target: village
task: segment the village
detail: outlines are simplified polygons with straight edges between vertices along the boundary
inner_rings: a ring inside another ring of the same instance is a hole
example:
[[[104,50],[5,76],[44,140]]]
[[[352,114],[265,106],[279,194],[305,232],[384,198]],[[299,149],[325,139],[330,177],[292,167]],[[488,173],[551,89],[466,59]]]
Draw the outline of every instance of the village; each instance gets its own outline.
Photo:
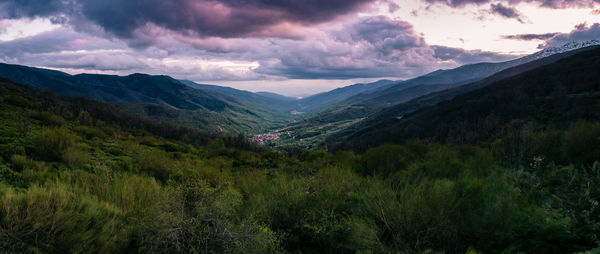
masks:
[[[264,144],[270,141],[279,139],[282,135],[291,135],[291,132],[285,129],[277,129],[279,130],[272,131],[272,132],[254,135],[250,140],[252,142],[260,144]]]

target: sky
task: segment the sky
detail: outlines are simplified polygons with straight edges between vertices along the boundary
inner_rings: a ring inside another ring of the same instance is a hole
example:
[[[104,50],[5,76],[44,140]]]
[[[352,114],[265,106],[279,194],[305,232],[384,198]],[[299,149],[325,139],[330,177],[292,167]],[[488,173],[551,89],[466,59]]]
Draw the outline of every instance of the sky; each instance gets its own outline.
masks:
[[[166,75],[199,83],[223,85],[251,91],[269,91],[291,96],[304,96],[348,85],[384,79],[408,79],[439,69],[447,69],[470,63],[507,61],[552,46],[560,46],[571,41],[600,39],[600,0],[169,0],[0,0],[0,62],[55,69],[73,74],[90,73],[125,75],[136,73]]]

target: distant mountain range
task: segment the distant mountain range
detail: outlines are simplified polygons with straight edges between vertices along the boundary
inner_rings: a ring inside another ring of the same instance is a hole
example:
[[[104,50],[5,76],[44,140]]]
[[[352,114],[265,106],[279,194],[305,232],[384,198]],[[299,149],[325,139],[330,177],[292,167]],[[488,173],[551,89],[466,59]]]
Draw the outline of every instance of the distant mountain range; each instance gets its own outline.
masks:
[[[298,104],[295,98],[282,96],[274,93],[262,92],[255,93],[247,91],[235,89],[234,88],[204,84],[200,84],[187,80],[178,80],[182,83],[191,87],[204,91],[210,91],[229,96],[252,105],[260,107],[262,109],[280,113],[283,114],[287,114],[298,107]]]
[[[255,93],[227,87],[195,83],[187,80],[177,80],[167,76],[156,76],[144,74],[135,74],[124,76],[89,74],[72,75],[58,71],[7,64],[0,64],[0,76],[31,87],[49,90],[64,96],[84,96],[91,99],[115,104],[134,113],[156,120],[212,132],[253,135],[277,129],[285,129],[290,135],[281,138],[281,144],[296,144],[314,146],[325,141],[337,143],[341,140],[351,140],[362,135],[370,135],[367,130],[376,130],[391,121],[402,119],[412,113],[503,80],[555,62],[583,51],[591,50],[593,45],[600,45],[600,40],[573,42],[560,47],[548,48],[534,54],[506,62],[471,64],[448,70],[438,70],[416,78],[403,81],[381,80],[373,83],[352,85],[300,99],[266,92]]]
[[[292,100],[279,99],[230,88],[205,85],[199,85],[189,81],[179,81],[167,76],[155,76],[143,74],[134,74],[126,76],[87,74],[71,75],[62,72],[16,65],[0,64],[0,76],[22,84],[41,89],[47,89],[62,95],[73,96],[84,96],[91,99],[115,104],[141,115],[157,120],[215,132],[245,133],[249,134],[261,132],[285,123],[292,117],[284,111],[290,111],[297,104]]]
[[[384,80],[380,80],[375,82],[366,84],[356,84],[348,86],[335,89],[327,92],[321,93],[304,98],[299,100],[301,110],[309,112],[315,112],[332,105],[334,105],[348,99],[349,98],[356,95],[374,91],[382,88],[394,83],[396,83],[399,81]]]

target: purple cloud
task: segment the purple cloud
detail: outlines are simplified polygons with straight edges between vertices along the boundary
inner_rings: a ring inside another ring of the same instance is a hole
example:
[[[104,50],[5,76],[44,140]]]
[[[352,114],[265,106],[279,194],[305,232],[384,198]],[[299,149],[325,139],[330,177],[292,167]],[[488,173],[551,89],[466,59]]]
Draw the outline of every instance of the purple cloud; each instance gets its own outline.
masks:
[[[600,0],[505,0],[504,2],[512,5],[519,3],[534,3],[538,4],[543,7],[559,9],[563,8],[576,7],[592,7],[596,4],[600,3]],[[463,7],[470,4],[479,5],[491,3],[492,2],[497,2],[493,0],[422,0],[425,2],[433,4],[436,3],[444,4],[453,7]]]
[[[56,0],[2,0],[0,3],[0,16],[4,18],[10,18],[37,17],[46,17],[58,14],[65,9],[71,4],[66,1]]]
[[[515,58],[515,56],[483,51],[481,50],[466,50],[458,48],[447,47],[443,46],[430,46],[434,51],[434,57],[446,61],[454,61],[461,65],[482,62],[497,62],[510,60]]]
[[[321,78],[340,79],[364,77],[413,77],[440,68],[449,68],[464,64],[484,61],[489,62],[495,62],[516,58],[511,56],[482,51],[468,51],[460,49],[427,45],[420,34],[416,33],[412,25],[404,21],[396,20],[381,16],[363,18],[356,23],[345,26],[343,29],[331,32],[331,36],[325,35],[315,39],[314,43],[308,44],[298,41],[283,41],[270,47],[277,55],[276,59],[268,58],[260,62],[257,72],[270,75],[281,75],[291,78],[302,79]]]
[[[510,19],[514,19],[521,23],[525,23],[526,17],[525,17],[515,8],[507,6],[505,6],[500,3],[496,4],[491,4],[490,9],[490,13],[494,14]]]
[[[381,54],[390,55],[395,53],[393,52],[401,51],[412,48],[425,46],[424,38],[423,38],[414,31],[412,24],[404,21],[397,20],[393,20],[385,16],[376,16],[362,19],[361,21],[348,27],[344,32],[349,34],[351,38],[346,38],[346,40],[350,39],[351,42],[365,42],[380,50]]]
[[[388,10],[391,14],[392,13],[400,9],[400,6],[394,2],[389,2],[388,5]]]
[[[507,35],[501,36],[502,39],[517,40],[524,41],[541,40],[545,40],[543,41],[550,39],[559,34],[560,33],[545,33],[543,34],[527,34]]]
[[[575,26],[574,30],[567,34],[559,34],[551,38],[551,39],[540,45],[540,48],[551,47],[557,47],[572,42],[583,42],[593,40],[600,40],[600,23],[595,23],[590,26],[585,23]]]
[[[119,49],[124,49],[125,45],[122,43],[110,43],[106,40],[91,36],[77,33],[65,28],[61,28],[53,31],[46,32],[30,37],[26,37],[13,40],[0,42],[0,57],[5,58],[12,58],[28,54],[40,54],[65,51],[76,49],[94,50],[101,49],[110,49],[114,50]]]
[[[68,1],[60,0],[0,0],[0,18],[51,17],[58,22],[69,23],[78,28],[97,26],[110,34],[126,39],[135,39],[143,33],[148,32],[148,28],[160,28],[186,35],[205,37],[209,36],[226,38],[249,37],[298,37],[291,25],[300,26],[308,26],[333,20],[341,16],[358,11],[375,0],[328,0],[320,1],[312,0],[308,1],[294,0],[283,1],[261,0],[149,0],[72,0]],[[87,22],[91,25],[82,24]]]
[[[350,24],[339,30],[330,31],[315,38],[311,38],[312,43],[306,43],[302,41],[282,41],[274,45],[270,45],[270,49],[277,52],[277,59],[266,59],[261,62],[258,72],[271,75],[283,75],[290,78],[306,79],[319,78],[339,79],[365,77],[400,76],[411,76],[430,68],[428,64],[436,61],[432,56],[432,51],[424,41],[421,35],[417,34],[410,23],[398,20],[394,20],[384,16],[364,17],[356,23]]]
[[[413,77],[440,68],[451,68],[463,64],[481,61],[501,61],[513,57],[481,51],[472,51],[429,45],[410,23],[383,16],[363,17],[353,21],[346,19],[338,26],[311,27],[356,12],[373,0],[300,1],[238,0],[207,1],[177,0],[169,1],[147,0],[118,1],[114,0],[56,0],[45,10],[33,8],[21,1],[0,0],[0,6],[11,7],[0,11],[0,17],[45,17],[57,24],[63,24],[61,29],[7,42],[0,42],[0,60],[21,64],[84,71],[92,70],[118,74],[137,72],[172,75],[177,78],[199,81],[216,80],[247,80],[288,78],[301,79],[341,79],[375,77]],[[301,39],[289,40],[299,28],[308,31]],[[43,1],[30,1],[33,6]]]
[[[0,20],[0,34],[2,34],[6,32],[7,28],[9,25],[9,21],[7,20]]]

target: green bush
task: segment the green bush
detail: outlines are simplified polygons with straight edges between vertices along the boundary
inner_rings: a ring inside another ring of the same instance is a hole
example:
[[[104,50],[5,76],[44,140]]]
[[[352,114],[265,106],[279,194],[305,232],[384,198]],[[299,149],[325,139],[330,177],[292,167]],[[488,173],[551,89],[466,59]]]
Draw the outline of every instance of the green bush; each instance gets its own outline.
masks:
[[[41,121],[44,125],[55,126],[61,126],[65,124],[66,123],[65,119],[60,116],[47,112],[43,112],[35,111],[30,113],[30,117],[37,120]]]
[[[39,161],[35,161],[23,155],[13,155],[12,157],[11,155],[11,160],[13,168],[19,171],[30,170],[36,171],[39,172],[45,172],[49,170],[50,168],[46,163]]]
[[[231,187],[224,186],[217,188],[210,187],[205,182],[194,181],[185,183],[172,189],[170,198],[163,211],[164,216],[150,224],[144,230],[142,237],[142,250],[146,252],[227,253],[276,253],[281,252],[278,236],[267,227],[249,218],[239,220],[235,218],[242,201],[241,194]]]
[[[95,137],[97,137],[103,139],[107,137],[106,133],[101,129],[96,127],[92,127],[83,125],[80,125],[75,127],[74,126],[73,130],[84,135],[86,139],[91,139]]]
[[[124,247],[127,240],[127,234],[124,229],[125,222],[120,210],[106,203],[100,202],[92,197],[74,194],[68,187],[60,184],[46,187],[33,186],[21,193],[12,191],[4,192],[0,201],[0,240],[3,244],[2,248],[10,252],[40,252],[51,253],[78,252],[113,253]]]
[[[12,170],[8,167],[6,165],[0,164],[0,182],[3,182],[17,188],[24,188],[28,187],[28,183],[19,172],[16,172]]]
[[[577,122],[569,126],[564,136],[565,152],[571,162],[582,164],[591,165],[596,161],[600,161],[600,124],[596,124],[585,122]]]
[[[164,151],[146,149],[140,152],[138,156],[138,165],[139,171],[147,174],[154,177],[159,180],[164,182],[169,179],[170,174],[175,173],[174,164]]]
[[[63,127],[44,128],[39,131],[36,136],[34,142],[36,154],[40,159],[52,161],[60,161],[62,158],[64,152],[75,144],[75,136],[72,132],[67,129]]]
[[[80,146],[76,146],[78,147],[70,147],[63,151],[62,156],[64,162],[71,167],[76,168],[76,167],[80,167],[88,162],[89,162],[91,157],[87,151],[85,151],[85,148]]]
[[[383,145],[378,147],[367,150],[361,157],[362,167],[358,170],[364,175],[373,175],[383,177],[390,175],[391,173],[406,169],[409,164],[417,160],[418,156],[411,150],[404,146],[396,145]]]

